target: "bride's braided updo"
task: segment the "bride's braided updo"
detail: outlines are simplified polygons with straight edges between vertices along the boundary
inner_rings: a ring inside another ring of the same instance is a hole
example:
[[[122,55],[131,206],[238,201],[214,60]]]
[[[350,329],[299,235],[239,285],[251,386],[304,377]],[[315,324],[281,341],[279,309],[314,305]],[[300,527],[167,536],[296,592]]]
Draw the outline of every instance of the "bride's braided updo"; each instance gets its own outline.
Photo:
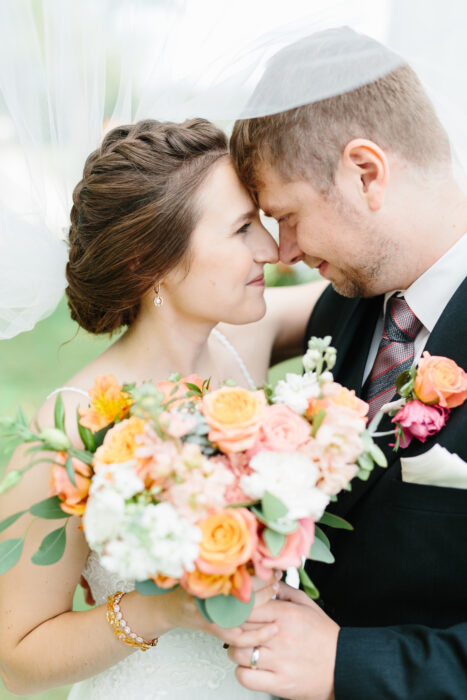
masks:
[[[196,204],[195,194],[214,163],[228,152],[225,134],[205,119],[193,119],[180,124],[150,120],[115,128],[107,134],[100,147],[87,158],[82,179],[74,189],[69,238],[69,260],[66,270],[68,286],[66,291],[72,318],[91,333],[108,333],[133,322],[138,314],[142,297],[154,284],[178,264],[188,262],[191,234],[201,215]]]

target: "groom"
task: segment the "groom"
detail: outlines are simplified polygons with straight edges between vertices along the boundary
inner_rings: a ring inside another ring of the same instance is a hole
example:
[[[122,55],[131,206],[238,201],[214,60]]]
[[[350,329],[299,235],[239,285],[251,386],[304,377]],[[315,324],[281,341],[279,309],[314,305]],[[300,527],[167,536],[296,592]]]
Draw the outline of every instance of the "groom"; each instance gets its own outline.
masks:
[[[404,63],[374,81],[326,98],[269,116],[236,121],[230,146],[239,175],[263,211],[280,221],[280,258],[288,265],[303,260],[331,282],[315,306],[306,335],[331,335],[338,354],[334,378],[367,400],[372,414],[394,395],[394,377],[426,350],[432,355],[443,355],[467,369],[466,315],[467,303],[467,202],[452,174],[449,141],[414,72]],[[388,460],[388,470],[376,468],[367,482],[353,482],[352,491],[341,494],[331,510],[351,521],[355,531],[328,530],[336,564],[308,563],[307,571],[322,595],[320,606],[284,585],[278,598],[254,612],[248,624],[249,647],[242,644],[242,635],[230,651],[240,682],[249,688],[292,699],[339,700],[433,700],[467,698],[467,489],[458,487],[408,483],[403,473],[413,457],[428,452],[437,443],[467,461],[467,403],[452,410],[445,428],[422,443],[414,439],[408,448],[393,452],[390,437],[378,438]],[[370,51],[381,46],[344,28],[310,36],[275,56],[255,94],[290,88],[299,67],[302,86],[316,77],[315,59],[329,59],[328,79],[339,66],[343,38],[349,51],[367,41]],[[261,624],[268,623],[275,634],[265,643]],[[387,416],[380,425],[380,432],[392,428]],[[257,639],[251,634],[257,624]]]

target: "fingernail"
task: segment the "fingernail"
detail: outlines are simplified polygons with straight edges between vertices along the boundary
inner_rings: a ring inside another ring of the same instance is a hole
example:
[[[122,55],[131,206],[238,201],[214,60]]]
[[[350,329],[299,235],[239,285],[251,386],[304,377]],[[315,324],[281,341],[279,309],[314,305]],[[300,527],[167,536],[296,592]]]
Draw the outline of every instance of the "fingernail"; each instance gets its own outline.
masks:
[[[271,638],[277,634],[278,632],[279,631],[277,626],[275,626],[271,628],[269,632],[269,637]]]
[[[279,581],[283,578],[282,577],[283,572],[279,570],[275,570],[274,575],[277,581]]]

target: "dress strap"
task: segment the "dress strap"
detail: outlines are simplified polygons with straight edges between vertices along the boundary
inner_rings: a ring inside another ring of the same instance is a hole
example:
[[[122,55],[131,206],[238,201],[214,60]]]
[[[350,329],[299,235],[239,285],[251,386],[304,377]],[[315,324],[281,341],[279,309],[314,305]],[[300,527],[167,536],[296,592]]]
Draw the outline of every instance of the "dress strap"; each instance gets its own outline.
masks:
[[[258,389],[250,374],[243,360],[240,356],[238,352],[226,337],[216,328],[212,329],[212,333],[231,353],[237,362],[243,374],[250,389]]]

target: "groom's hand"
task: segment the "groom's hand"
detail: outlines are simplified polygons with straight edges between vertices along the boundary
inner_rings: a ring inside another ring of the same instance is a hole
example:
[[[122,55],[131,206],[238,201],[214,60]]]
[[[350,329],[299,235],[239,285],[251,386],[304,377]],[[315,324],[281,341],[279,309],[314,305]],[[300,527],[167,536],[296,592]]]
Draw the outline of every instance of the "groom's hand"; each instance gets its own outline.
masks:
[[[243,634],[239,635],[229,650],[229,656],[238,666],[235,673],[240,683],[251,690],[267,692],[280,697],[295,700],[331,700],[334,695],[334,672],[339,626],[302,592],[281,583],[277,598],[253,611],[248,621],[242,626]],[[278,630],[276,634],[264,643],[260,628],[263,623],[268,626],[274,625]],[[259,647],[259,656],[256,667],[251,666],[253,647]]]

